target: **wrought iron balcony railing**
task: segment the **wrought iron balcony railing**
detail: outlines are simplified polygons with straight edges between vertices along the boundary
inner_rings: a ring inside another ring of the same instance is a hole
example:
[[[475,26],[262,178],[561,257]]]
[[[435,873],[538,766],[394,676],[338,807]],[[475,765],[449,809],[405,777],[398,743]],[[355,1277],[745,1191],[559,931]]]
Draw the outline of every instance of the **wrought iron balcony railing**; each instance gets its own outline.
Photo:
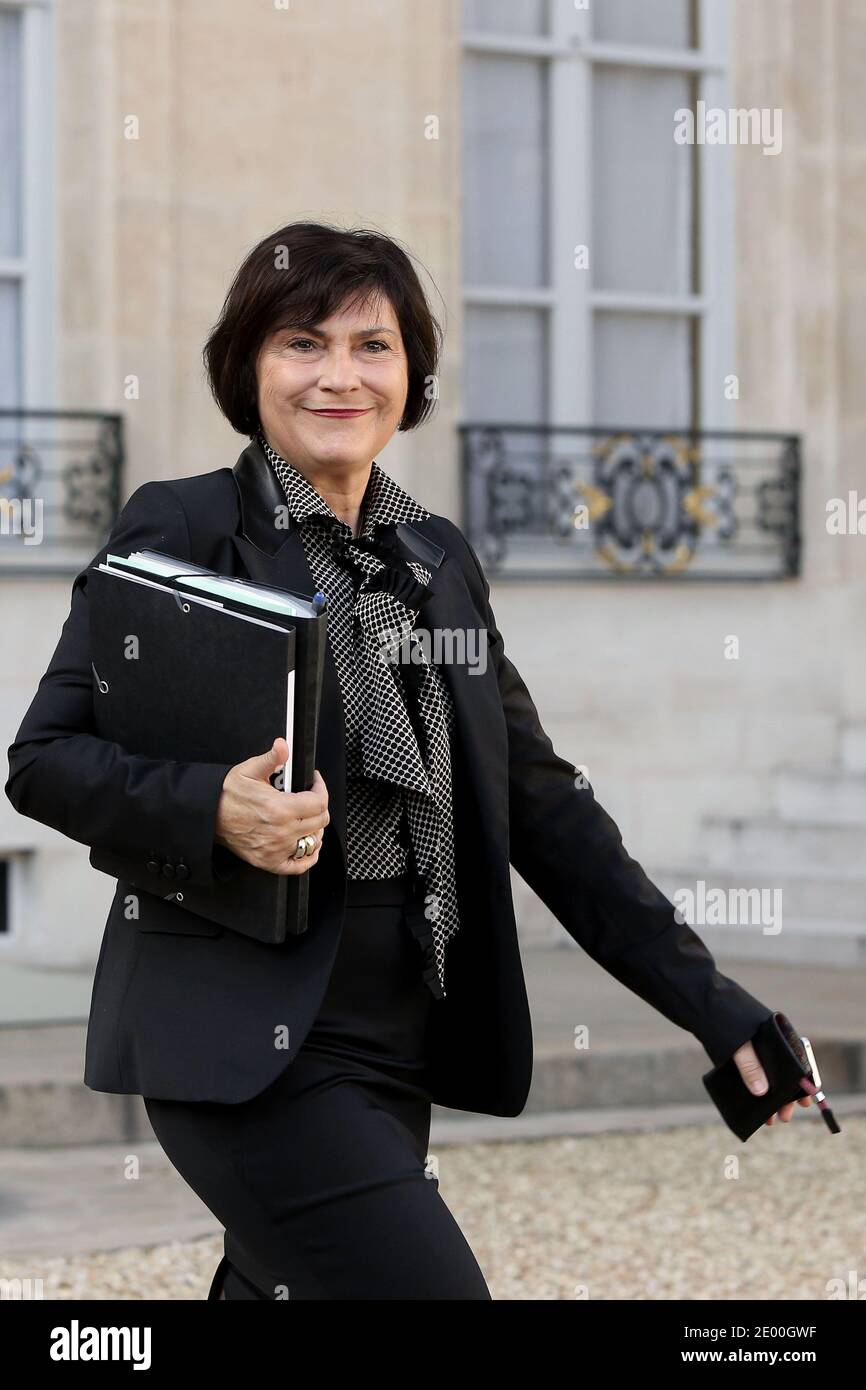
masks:
[[[794,435],[740,432],[471,424],[461,426],[464,528],[490,577],[607,579],[752,580],[791,577],[800,573],[800,439]]]
[[[120,505],[123,458],[123,427],[120,415],[84,411],[16,410],[0,409],[0,576],[12,574],[65,574],[76,572],[105,541]]]

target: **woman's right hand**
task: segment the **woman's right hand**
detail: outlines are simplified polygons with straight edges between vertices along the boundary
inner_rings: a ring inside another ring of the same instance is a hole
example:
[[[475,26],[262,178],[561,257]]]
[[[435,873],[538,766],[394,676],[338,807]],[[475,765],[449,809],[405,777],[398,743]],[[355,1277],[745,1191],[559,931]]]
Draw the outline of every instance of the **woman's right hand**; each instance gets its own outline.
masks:
[[[268,752],[253,757],[231,768],[225,778],[217,809],[215,841],[252,865],[275,874],[290,876],[306,873],[318,860],[325,826],[329,823],[328,794],[323,778],[317,768],[311,790],[294,792],[279,791],[269,783],[269,777],[288,761],[289,751],[286,739],[278,737]],[[316,851],[299,859],[293,858],[300,836],[313,836],[316,841]]]

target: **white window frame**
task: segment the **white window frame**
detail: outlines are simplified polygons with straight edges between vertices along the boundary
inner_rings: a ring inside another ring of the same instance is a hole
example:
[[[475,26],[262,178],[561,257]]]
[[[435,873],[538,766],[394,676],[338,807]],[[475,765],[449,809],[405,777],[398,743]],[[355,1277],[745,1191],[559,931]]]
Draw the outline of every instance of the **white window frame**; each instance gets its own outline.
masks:
[[[21,119],[22,133],[22,218],[20,255],[0,258],[0,279],[16,281],[20,287],[20,332],[21,408],[51,408],[56,400],[54,313],[56,279],[54,217],[57,177],[55,162],[55,86],[54,17],[53,0],[0,0],[0,10],[20,13],[22,22]]]
[[[734,219],[732,158],[717,147],[696,146],[698,280],[702,293],[679,295],[600,291],[592,287],[592,271],[574,269],[572,247],[587,244],[592,260],[592,73],[595,66],[612,65],[695,73],[696,98],[727,110],[731,106],[729,73],[732,12],[729,0],[696,0],[700,49],[679,49],[592,42],[590,10],[554,3],[551,8],[551,33],[546,37],[500,35],[465,30],[462,42],[466,52],[546,58],[549,62],[548,127],[551,133],[548,223],[551,284],[536,288],[464,285],[464,306],[531,307],[546,310],[549,370],[547,424],[583,426],[617,424],[641,426],[646,421],[598,421],[594,419],[592,357],[594,312],[600,310],[693,317],[698,324],[698,369],[693,392],[693,421],[674,421],[670,424],[715,429],[734,427],[733,404],[725,399],[724,378],[734,370]]]

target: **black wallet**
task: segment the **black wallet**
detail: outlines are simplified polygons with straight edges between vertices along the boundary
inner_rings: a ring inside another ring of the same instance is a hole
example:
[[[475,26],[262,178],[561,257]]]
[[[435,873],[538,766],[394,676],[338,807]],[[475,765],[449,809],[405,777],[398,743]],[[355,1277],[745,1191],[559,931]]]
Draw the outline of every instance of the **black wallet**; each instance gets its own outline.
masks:
[[[702,1076],[705,1087],[728,1127],[744,1142],[784,1105],[808,1094],[816,1095],[824,1118],[832,1133],[841,1132],[820,1089],[820,1076],[816,1075],[801,1038],[783,1013],[773,1012],[758,1028],[751,1041],[768,1081],[768,1091],[760,1096],[749,1091],[732,1056]],[[808,1083],[806,1087],[800,1085],[803,1077]]]

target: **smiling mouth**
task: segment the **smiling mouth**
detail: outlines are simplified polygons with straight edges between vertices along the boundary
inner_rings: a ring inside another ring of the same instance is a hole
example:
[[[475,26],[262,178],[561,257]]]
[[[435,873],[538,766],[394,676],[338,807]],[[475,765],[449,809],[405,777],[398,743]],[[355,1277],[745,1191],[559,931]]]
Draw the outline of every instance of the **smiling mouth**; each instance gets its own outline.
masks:
[[[369,408],[358,409],[326,408],[306,408],[312,413],[322,416],[337,418],[353,418],[367,413]]]

